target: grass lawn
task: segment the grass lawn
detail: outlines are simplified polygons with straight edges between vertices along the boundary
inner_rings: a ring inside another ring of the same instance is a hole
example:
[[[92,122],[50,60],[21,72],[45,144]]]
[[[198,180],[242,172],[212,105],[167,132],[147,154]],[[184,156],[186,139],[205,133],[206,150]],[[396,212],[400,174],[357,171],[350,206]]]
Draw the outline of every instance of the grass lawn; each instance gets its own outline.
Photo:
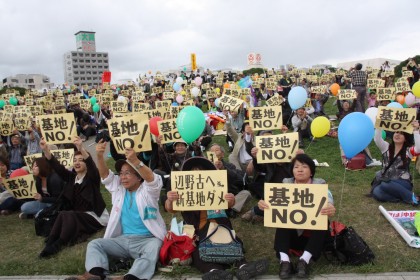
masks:
[[[375,264],[355,267],[331,265],[322,257],[314,267],[313,274],[330,273],[362,273],[412,271],[418,271],[420,264],[418,256],[419,251],[409,247],[378,210],[379,203],[372,199],[364,196],[370,189],[370,183],[375,173],[380,167],[369,168],[362,171],[345,171],[341,163],[338,139],[325,137],[312,144],[306,151],[311,157],[321,162],[327,162],[331,167],[317,167],[316,177],[323,178],[327,181],[335,199],[335,205],[338,211],[335,217],[345,224],[353,226],[369,245],[376,255]],[[15,213],[14,215],[0,217],[1,254],[0,261],[0,275],[56,275],[79,274],[84,272],[84,260],[87,243],[82,243],[65,249],[52,259],[39,259],[38,255],[44,246],[43,238],[35,236],[33,220],[20,220]],[[243,222],[240,218],[235,218],[233,222],[235,230],[244,241],[247,259],[251,260],[266,257],[271,261],[270,274],[278,274],[278,261],[275,257],[273,247],[274,229],[264,227]],[[413,206],[402,204],[382,203],[387,210],[412,210]],[[189,273],[198,273],[192,268],[176,268],[168,277],[178,277],[182,274]],[[379,151],[372,141],[369,147],[374,158],[381,159]],[[419,174],[415,172],[412,163],[415,191],[419,193]],[[328,114],[335,114],[336,109],[332,104],[332,98],[327,103],[326,110]],[[216,136],[213,141],[225,145],[225,136]],[[252,200],[244,208],[244,212],[252,207],[258,201]],[[103,193],[110,210],[110,195],[104,190]],[[162,211],[167,225],[172,216]],[[101,237],[105,231],[103,230],[90,239]],[[108,165],[113,166],[113,162],[109,160]],[[307,139],[306,146],[310,143]]]

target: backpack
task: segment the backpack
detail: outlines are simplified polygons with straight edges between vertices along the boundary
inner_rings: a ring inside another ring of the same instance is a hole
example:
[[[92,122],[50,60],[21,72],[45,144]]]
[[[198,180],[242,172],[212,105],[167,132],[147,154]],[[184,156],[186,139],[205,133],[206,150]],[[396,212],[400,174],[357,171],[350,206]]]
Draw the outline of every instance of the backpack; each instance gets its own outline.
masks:
[[[192,262],[192,254],[196,248],[195,241],[188,236],[184,235],[179,236],[170,231],[168,231],[163,242],[163,244],[160,250],[159,258],[162,265],[166,266],[169,264],[177,263],[183,266],[190,265]]]
[[[361,265],[374,262],[375,255],[374,254],[366,243],[356,232],[353,227],[347,227],[341,223],[336,221],[332,221],[330,225],[330,231],[331,235],[326,245],[324,250],[324,254],[327,260],[336,263],[350,265]]]
[[[347,170],[362,170],[366,168],[366,156],[364,153],[360,153],[358,154],[349,160],[347,161],[346,166],[345,166]],[[345,156],[343,156],[343,159],[345,159]]]

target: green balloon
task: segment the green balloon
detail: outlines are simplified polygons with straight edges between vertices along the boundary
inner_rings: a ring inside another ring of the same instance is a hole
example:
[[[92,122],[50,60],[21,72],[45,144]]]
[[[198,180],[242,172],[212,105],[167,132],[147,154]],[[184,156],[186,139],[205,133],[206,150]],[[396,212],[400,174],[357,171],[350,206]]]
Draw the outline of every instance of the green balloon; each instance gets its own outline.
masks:
[[[16,97],[10,97],[9,102],[11,105],[16,106],[18,103],[18,101]]]
[[[187,69],[187,67],[184,67],[183,70],[186,71]]]
[[[0,100],[0,108],[3,108],[5,104],[5,101],[4,100]]]
[[[92,106],[96,104],[97,102],[97,101],[96,97],[91,97],[90,100],[90,102]]]
[[[95,112],[96,113],[100,111],[100,107],[98,103],[95,103],[92,108],[93,112]]]
[[[402,108],[408,108],[408,106],[405,102],[402,106],[404,107]]]
[[[204,129],[205,125],[205,118],[203,113],[198,107],[192,106],[188,106],[181,110],[177,117],[176,122],[179,134],[186,143],[190,144],[196,140],[202,133]]]
[[[385,140],[386,138],[386,133],[383,129],[382,131],[382,139]]]

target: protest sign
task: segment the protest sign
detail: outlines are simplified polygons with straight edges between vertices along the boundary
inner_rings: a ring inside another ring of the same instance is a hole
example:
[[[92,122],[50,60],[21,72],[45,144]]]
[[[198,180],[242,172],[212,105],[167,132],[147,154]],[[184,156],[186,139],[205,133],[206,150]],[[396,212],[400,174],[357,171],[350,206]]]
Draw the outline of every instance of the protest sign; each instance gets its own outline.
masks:
[[[216,153],[209,151],[207,151],[206,154],[207,159],[210,160],[214,165],[217,160],[218,162],[218,159],[216,155]]]
[[[163,100],[175,99],[175,93],[172,91],[167,91],[163,92]]]
[[[212,89],[208,89],[208,91],[207,89],[205,93],[207,98],[208,99],[212,98],[216,98],[218,97],[218,93],[214,90]]]
[[[189,107],[187,106],[171,106],[170,110],[171,116],[172,118],[176,119],[180,111],[186,107]]]
[[[28,117],[15,117],[14,119],[14,123],[15,129],[20,130],[18,131],[23,131],[29,129],[27,128],[31,126],[31,119]]]
[[[8,119],[5,119],[0,122],[0,134],[3,136],[7,136],[12,134],[15,128],[14,127],[14,123],[12,118]]]
[[[164,109],[166,111],[170,111],[171,102],[169,100],[165,100],[163,101],[155,101],[155,108],[158,109]]]
[[[402,71],[402,77],[410,78],[414,77],[413,72],[411,71]]]
[[[313,107],[311,98],[307,98],[307,99],[303,107],[305,108],[309,108]]]
[[[159,109],[145,110],[140,113],[145,114],[148,116],[149,120],[150,119],[154,117],[160,117],[163,119],[170,119],[170,112],[166,111],[166,109],[165,108],[161,108]]]
[[[377,88],[377,99],[378,101],[387,100],[395,100],[396,96],[395,92],[395,88]]]
[[[24,160],[28,168],[30,173],[32,173],[32,170],[33,164],[36,158],[41,158],[43,156],[42,153],[35,153],[30,155],[24,156]]]
[[[253,107],[249,108],[250,114],[249,123],[253,131],[268,130],[281,129],[283,124],[282,119],[282,106],[267,106],[265,107]]]
[[[53,156],[57,159],[59,163],[66,167],[67,169],[73,167],[74,151],[74,149],[60,149],[58,150],[52,150],[50,151]]]
[[[128,102],[126,101],[111,101],[110,103],[111,107],[111,111],[114,113],[118,113],[127,112],[128,110]]]
[[[279,105],[283,104],[284,100],[283,96],[280,95],[276,93],[273,97],[272,97],[267,100],[266,99],[266,104],[268,104],[270,106],[281,106]]]
[[[256,136],[256,147],[258,148],[257,159],[257,163],[266,163],[289,162],[294,157],[296,152],[298,148],[298,141],[299,137],[297,131],[292,133],[280,134],[276,135],[262,136]]]
[[[146,115],[137,113],[126,116],[115,118],[110,119],[108,122],[109,132],[117,153],[121,154],[125,154],[125,148],[133,148],[135,152],[147,151],[151,151],[151,141],[149,123],[149,119]]]
[[[176,124],[176,119],[166,119],[168,120],[158,121],[157,123],[159,135],[163,135],[161,136],[163,137],[161,142],[162,144],[171,143],[181,139],[181,137],[178,131]]]
[[[408,81],[399,81],[401,82],[396,82],[395,85],[396,93],[400,93],[408,91],[411,91],[410,85],[409,85]]]
[[[265,79],[266,89],[271,90],[275,90],[273,91],[277,90],[277,80],[276,82],[275,78],[267,78],[266,81]]]
[[[132,105],[132,111],[135,112],[142,112],[147,110],[151,110],[149,109],[151,108],[149,103],[135,102],[133,102]]]
[[[338,91],[338,96],[337,94],[338,100],[352,100],[357,98],[357,94],[355,90],[353,89],[341,89],[339,90]]]
[[[243,102],[243,100],[227,95],[222,95],[219,100],[219,106],[222,110],[233,111],[238,111]]]
[[[383,72],[384,76],[387,77],[394,76],[395,75],[393,70],[387,70]]]
[[[384,130],[396,132],[397,131],[403,131],[412,134],[413,130],[412,122],[416,120],[417,108],[398,108],[379,106],[375,124],[375,128],[379,128]]]
[[[34,196],[37,192],[35,183],[34,178],[32,174],[28,174],[30,175],[21,176],[10,179],[3,179],[3,183],[9,193],[11,193],[15,198],[20,199],[34,198]]]
[[[367,79],[367,87],[370,89],[374,89],[382,87],[385,87],[385,81],[381,79],[377,79],[378,78],[374,79]]]
[[[31,116],[35,116],[42,115],[43,113],[43,109],[41,105],[33,105],[31,106],[27,106],[30,112]]]
[[[80,99],[80,108],[86,111],[89,111],[92,106],[91,103],[92,102],[88,99]]]
[[[171,189],[179,194],[179,198],[173,205],[174,210],[179,211],[211,210],[228,209],[228,202],[224,197],[227,192],[227,170],[200,170],[198,171],[172,171],[171,176]]]
[[[324,94],[326,92],[327,88],[327,86],[325,85],[321,85],[319,86],[313,86],[310,88],[310,92],[312,93],[319,94]]]
[[[264,227],[316,230],[328,230],[328,216],[320,214],[322,208],[325,207],[328,201],[328,185],[324,184],[296,184],[264,183],[264,189],[265,201],[269,204],[269,208],[264,211]]]
[[[387,211],[383,206],[379,206],[379,210],[384,216],[391,224],[409,246],[415,248],[420,248],[420,238],[414,223],[415,216],[418,211],[411,210],[403,211]]]
[[[48,144],[56,144],[73,143],[75,135],[77,137],[76,124],[73,113],[64,113],[66,114],[46,115],[39,115],[37,118],[40,125],[41,133],[45,139]]]
[[[62,108],[63,109],[55,109],[51,110],[51,113],[54,114],[62,114],[66,113],[66,109]]]

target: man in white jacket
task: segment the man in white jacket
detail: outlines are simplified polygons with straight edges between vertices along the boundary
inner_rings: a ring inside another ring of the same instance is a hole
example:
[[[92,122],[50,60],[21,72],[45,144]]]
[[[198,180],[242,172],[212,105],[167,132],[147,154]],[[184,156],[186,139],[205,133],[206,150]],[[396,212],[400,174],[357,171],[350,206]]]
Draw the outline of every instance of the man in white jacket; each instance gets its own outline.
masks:
[[[166,231],[165,224],[160,214],[158,202],[162,184],[161,176],[155,174],[138,159],[133,149],[125,149],[126,160],[118,160],[115,164],[117,175],[107,168],[104,157],[105,148],[107,143],[101,140],[96,147],[98,161],[97,165],[103,183],[112,196],[112,208],[107,228],[103,238],[93,240],[88,244],[85,263],[86,273],[80,276],[67,278],[69,280],[104,279],[109,268],[108,257],[121,258],[133,258],[134,262],[127,274],[118,279],[132,280],[145,279],[151,279],[154,273],[160,250]]]

